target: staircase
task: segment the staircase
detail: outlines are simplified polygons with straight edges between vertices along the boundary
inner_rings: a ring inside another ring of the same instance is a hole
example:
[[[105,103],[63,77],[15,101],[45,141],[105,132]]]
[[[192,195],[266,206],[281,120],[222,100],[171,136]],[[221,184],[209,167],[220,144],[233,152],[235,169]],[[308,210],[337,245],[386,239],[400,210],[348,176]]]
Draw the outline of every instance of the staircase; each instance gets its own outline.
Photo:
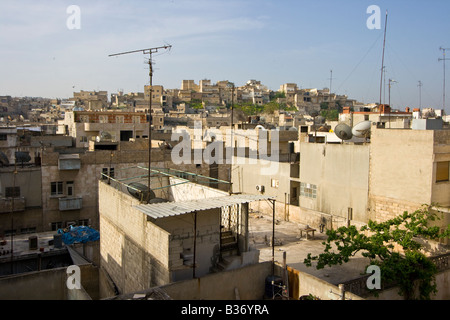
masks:
[[[234,235],[232,231],[223,231],[221,234],[221,249],[222,257],[225,252],[229,255],[239,254],[238,253],[238,246],[236,236]]]
[[[232,231],[222,231],[221,236],[221,243],[220,256],[219,260],[215,266],[212,270],[214,272],[219,272],[228,270],[233,267],[237,263],[239,266],[241,259],[239,255],[238,245],[236,237]]]

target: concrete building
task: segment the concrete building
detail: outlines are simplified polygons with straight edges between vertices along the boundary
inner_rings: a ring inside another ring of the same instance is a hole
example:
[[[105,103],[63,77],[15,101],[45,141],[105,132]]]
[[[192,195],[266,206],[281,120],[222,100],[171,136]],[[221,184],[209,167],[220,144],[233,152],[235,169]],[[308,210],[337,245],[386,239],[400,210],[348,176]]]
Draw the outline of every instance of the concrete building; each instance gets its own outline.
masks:
[[[383,221],[403,212],[415,210],[424,204],[431,205],[438,205],[444,214],[444,218],[440,222],[443,228],[450,223],[450,183],[449,178],[450,156],[450,130],[402,130],[398,129],[388,130],[373,130],[371,137],[370,154],[369,189],[370,217],[379,221]]]
[[[142,112],[140,113],[130,112],[104,111],[100,112],[80,111],[75,111],[71,112],[66,112],[64,120],[59,122],[59,125],[63,127],[63,131],[68,135],[76,139],[75,147],[80,148],[89,148],[89,141],[94,141],[103,134],[106,134],[112,142],[127,141],[131,139],[148,138],[148,127],[147,114]],[[157,117],[159,127],[160,125],[159,118]]]
[[[423,204],[436,205],[433,209],[442,215],[438,225],[445,229],[449,222],[450,192],[449,185],[450,130],[440,130],[383,129],[377,127],[376,123],[372,126],[370,142],[311,143],[304,140],[299,140],[298,149],[300,162],[294,163],[277,163],[275,172],[269,175],[261,174],[262,160],[252,164],[240,164],[236,161],[232,168],[233,190],[257,194],[263,190],[264,195],[272,196],[277,199],[280,219],[286,219],[309,225],[315,228],[333,228],[350,224],[365,224],[371,219],[377,221],[384,221],[404,212],[418,210]],[[270,207],[261,202],[255,209],[270,213]],[[448,244],[448,239],[442,242]]]
[[[76,105],[82,107],[86,110],[94,111],[99,110],[106,108],[109,104],[108,99],[108,95],[107,91],[86,91],[82,90],[79,92],[73,92],[73,98],[69,99],[76,102]]]
[[[126,183],[115,184],[99,183],[100,232],[102,236],[100,241],[101,265],[111,277],[121,293],[128,293],[178,281],[200,277],[213,272],[225,255],[236,256],[238,263],[233,264],[233,268],[258,263],[258,251],[250,249],[248,239],[248,203],[269,198],[264,196],[234,195],[191,182],[173,175],[170,170],[166,171],[153,170],[154,176],[151,182],[151,188],[154,192],[154,203],[143,203],[125,191],[131,186],[130,181],[135,181],[132,176]]]

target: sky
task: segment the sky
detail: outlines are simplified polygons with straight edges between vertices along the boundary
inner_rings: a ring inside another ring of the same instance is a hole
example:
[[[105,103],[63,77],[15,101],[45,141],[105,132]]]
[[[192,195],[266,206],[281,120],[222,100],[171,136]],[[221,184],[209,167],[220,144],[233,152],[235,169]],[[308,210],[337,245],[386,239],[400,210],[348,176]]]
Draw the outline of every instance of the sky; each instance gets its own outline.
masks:
[[[449,48],[446,58],[450,59],[450,0],[397,0],[393,1],[369,0],[180,0],[93,0],[89,1],[73,0],[0,0],[0,95],[70,98],[75,90],[106,90],[110,94],[122,90],[126,92],[143,92],[144,85],[149,85],[148,56],[141,52],[113,57],[108,56],[116,53],[172,45],[171,50],[160,50],[152,55],[154,64],[153,84],[169,89],[180,88],[182,80],[195,80],[210,79],[213,83],[226,79],[240,86],[254,78],[275,92],[283,83],[296,83],[299,88],[330,88],[337,94],[344,94],[363,103],[379,103],[384,31],[387,26],[384,60],[385,69],[381,102],[391,102],[393,108],[415,107],[442,109],[444,102],[444,64],[442,47]],[[446,113],[450,115],[450,72],[447,72],[446,97]],[[374,5],[380,9],[380,15],[367,9]],[[79,13],[69,10],[71,5],[79,7]],[[380,28],[369,28],[367,24],[376,26],[378,20]],[[446,61],[446,70],[450,69],[450,61]]]

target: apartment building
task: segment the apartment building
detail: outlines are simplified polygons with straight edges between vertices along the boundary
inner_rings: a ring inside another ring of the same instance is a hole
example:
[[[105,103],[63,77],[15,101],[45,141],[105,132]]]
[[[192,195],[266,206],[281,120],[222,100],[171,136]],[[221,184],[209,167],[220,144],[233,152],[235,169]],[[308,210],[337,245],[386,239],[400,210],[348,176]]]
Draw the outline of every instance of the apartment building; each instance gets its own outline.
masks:
[[[100,110],[105,108],[109,105],[108,100],[108,95],[107,91],[85,91],[81,90],[80,92],[73,92],[73,98],[69,99],[75,101],[77,105],[85,108],[85,110]]]
[[[71,112],[66,112],[64,120],[60,121],[59,125],[63,127],[63,132],[76,139],[75,143],[75,147],[80,148],[89,148],[89,141],[94,141],[103,134],[104,136],[108,136],[110,141],[117,144],[120,141],[128,141],[131,139],[148,138],[148,127],[147,114],[142,112],[100,111],[93,112],[87,111],[73,111]],[[157,121],[158,128],[163,126],[164,117],[153,117],[154,121]]]
[[[278,209],[281,217],[319,228],[334,228],[349,224],[364,224],[370,220],[384,221],[404,212],[418,210],[423,204],[436,205],[434,209],[443,217],[437,224],[445,229],[450,221],[450,185],[449,180],[450,130],[422,129],[386,129],[375,124],[371,127],[371,136],[368,142],[354,142],[312,143],[300,138],[298,145],[299,162],[281,163],[273,167],[279,169],[270,175],[261,174],[261,161],[251,164],[236,164],[232,166],[233,190],[257,194],[263,190],[265,195],[274,196],[278,201]],[[261,203],[257,209],[271,213],[271,208]]]

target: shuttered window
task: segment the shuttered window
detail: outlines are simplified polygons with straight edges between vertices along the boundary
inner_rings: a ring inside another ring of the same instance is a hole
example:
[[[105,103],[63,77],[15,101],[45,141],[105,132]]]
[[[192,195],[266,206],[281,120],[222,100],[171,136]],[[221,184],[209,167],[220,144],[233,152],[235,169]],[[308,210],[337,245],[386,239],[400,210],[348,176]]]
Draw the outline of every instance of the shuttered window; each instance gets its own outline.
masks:
[[[437,162],[436,169],[436,182],[438,182],[449,181],[450,161],[445,161],[443,162]]]

